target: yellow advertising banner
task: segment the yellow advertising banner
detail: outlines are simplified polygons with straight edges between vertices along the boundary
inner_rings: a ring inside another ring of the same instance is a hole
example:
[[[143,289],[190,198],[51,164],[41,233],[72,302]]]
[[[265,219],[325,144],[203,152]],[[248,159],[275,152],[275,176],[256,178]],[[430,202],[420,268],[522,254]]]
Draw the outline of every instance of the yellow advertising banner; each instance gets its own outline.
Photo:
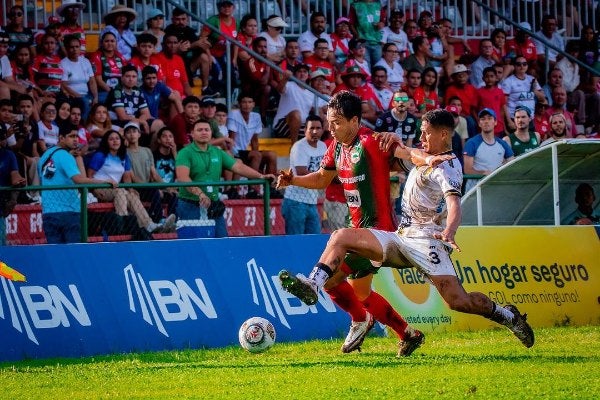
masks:
[[[546,227],[460,227],[456,239],[462,251],[453,253],[452,257],[458,278],[468,292],[475,291],[482,292],[500,305],[515,304],[522,313],[528,313],[528,320],[533,327],[564,325],[600,324],[600,250],[599,229],[592,226],[572,226]],[[374,286],[405,318],[411,324],[425,331],[481,329],[499,326],[483,317],[451,311],[435,289],[415,268],[403,269],[381,268],[375,277]]]

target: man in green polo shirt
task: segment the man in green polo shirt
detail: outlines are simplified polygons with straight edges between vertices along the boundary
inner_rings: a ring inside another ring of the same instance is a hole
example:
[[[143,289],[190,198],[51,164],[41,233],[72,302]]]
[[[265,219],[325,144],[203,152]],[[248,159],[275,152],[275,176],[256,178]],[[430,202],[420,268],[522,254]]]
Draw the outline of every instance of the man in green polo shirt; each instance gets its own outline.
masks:
[[[223,169],[230,170],[237,174],[252,179],[276,179],[273,174],[264,175],[244,164],[241,160],[237,160],[221,149],[209,144],[213,135],[208,120],[200,119],[194,123],[191,133],[192,143],[183,148],[178,154],[176,160],[176,174],[178,182],[219,182]],[[207,186],[202,188],[198,187],[180,187],[179,192],[179,200],[176,212],[178,219],[198,219],[206,216],[208,207],[215,201],[219,200],[218,187]],[[224,216],[215,217],[215,237],[227,237],[227,231]]]

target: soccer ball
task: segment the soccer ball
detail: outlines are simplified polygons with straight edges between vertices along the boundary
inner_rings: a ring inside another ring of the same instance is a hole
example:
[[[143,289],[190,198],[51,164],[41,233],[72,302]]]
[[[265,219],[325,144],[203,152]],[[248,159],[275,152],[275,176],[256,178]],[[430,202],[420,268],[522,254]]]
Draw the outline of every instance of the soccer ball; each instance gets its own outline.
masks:
[[[276,334],[273,324],[264,318],[260,317],[252,317],[243,323],[240,328],[238,337],[241,347],[252,353],[258,353],[266,351],[275,344]]]

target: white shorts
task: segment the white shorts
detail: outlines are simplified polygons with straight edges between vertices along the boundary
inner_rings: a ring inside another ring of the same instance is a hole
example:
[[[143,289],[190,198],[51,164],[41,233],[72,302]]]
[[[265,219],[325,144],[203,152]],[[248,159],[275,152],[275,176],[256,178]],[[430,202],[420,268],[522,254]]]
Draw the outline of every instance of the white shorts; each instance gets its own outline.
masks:
[[[450,251],[447,245],[441,241],[436,239],[424,237],[424,238],[407,237],[401,236],[395,232],[391,232],[374,229],[369,229],[375,236],[381,245],[383,250],[383,265],[396,268],[403,268],[416,267],[424,276],[434,276],[447,275],[456,276],[456,272],[453,264],[450,258]]]

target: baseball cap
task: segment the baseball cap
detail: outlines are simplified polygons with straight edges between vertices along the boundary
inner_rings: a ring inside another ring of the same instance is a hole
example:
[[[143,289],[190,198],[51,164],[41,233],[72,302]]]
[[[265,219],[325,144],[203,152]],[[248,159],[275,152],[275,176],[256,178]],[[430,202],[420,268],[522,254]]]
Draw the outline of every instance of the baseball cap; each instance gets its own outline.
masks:
[[[209,97],[206,97],[201,100],[200,105],[202,107],[216,106],[216,103],[214,99]]]
[[[230,0],[221,0],[217,2],[217,7],[228,6],[234,5],[234,3]]]
[[[138,123],[131,121],[124,126],[123,130],[126,131],[130,128],[136,128],[139,132],[140,128],[140,127]]]
[[[460,114],[459,111],[458,107],[457,107],[453,105],[448,105],[450,106],[445,107],[445,110],[457,116]]]
[[[326,77],[326,74],[321,70],[316,70],[312,72],[311,71],[310,78],[311,80],[314,79],[321,77]]]
[[[497,119],[497,117],[495,111],[489,108],[483,108],[478,114],[478,118],[481,118],[486,115],[490,115],[491,116],[495,119]]]
[[[463,64],[457,64],[453,67],[451,76],[452,75],[464,72],[470,72],[470,70]]]
[[[519,105],[515,107],[514,113],[516,114],[517,111],[522,111],[526,112],[526,113],[530,118],[532,113],[529,107],[523,105]]]
[[[345,17],[340,17],[336,19],[335,24],[337,25],[342,23],[346,23],[349,24],[350,22],[349,18]]]
[[[529,30],[531,30],[532,29],[530,24],[527,22],[522,22],[518,24],[519,29],[520,28],[523,28]]]
[[[148,12],[146,20],[150,20],[155,18],[159,16],[163,16],[164,18],[164,14],[162,10],[155,8],[153,9],[152,9]]]

